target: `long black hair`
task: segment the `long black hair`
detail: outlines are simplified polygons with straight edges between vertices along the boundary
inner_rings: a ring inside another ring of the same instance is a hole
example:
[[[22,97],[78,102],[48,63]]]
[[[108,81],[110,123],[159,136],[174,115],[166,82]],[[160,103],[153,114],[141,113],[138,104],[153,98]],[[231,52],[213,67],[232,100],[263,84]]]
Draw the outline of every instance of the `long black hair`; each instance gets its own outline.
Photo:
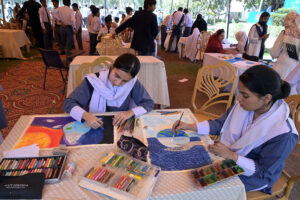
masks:
[[[290,90],[291,89],[289,83],[281,79],[279,74],[273,69],[267,66],[263,65],[256,65],[246,70],[239,78],[239,79],[251,92],[255,93],[259,96],[264,96],[267,94],[271,94],[272,96],[272,101],[274,102],[279,99],[283,99],[289,96]]]
[[[138,73],[140,69],[140,62],[138,58],[132,54],[126,53],[121,55],[114,61],[113,67],[121,70],[125,72],[130,74],[132,78],[135,77]]]

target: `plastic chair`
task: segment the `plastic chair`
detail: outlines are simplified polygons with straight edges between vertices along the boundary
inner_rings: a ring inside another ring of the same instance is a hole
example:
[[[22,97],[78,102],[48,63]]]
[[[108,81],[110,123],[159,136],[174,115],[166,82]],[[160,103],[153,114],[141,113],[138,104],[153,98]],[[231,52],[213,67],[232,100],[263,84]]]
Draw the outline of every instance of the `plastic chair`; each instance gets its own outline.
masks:
[[[226,111],[230,106],[233,98],[237,80],[236,71],[234,66],[227,62],[220,62],[214,65],[206,65],[198,70],[198,74],[196,80],[192,97],[192,105],[194,109],[194,113],[200,113],[203,121],[203,114],[205,119],[209,118],[207,117],[217,118],[221,116],[221,114],[215,114],[208,111],[213,106],[219,104],[225,104]],[[199,92],[205,94],[209,99],[199,107],[197,107],[196,102],[196,97]],[[228,92],[224,90],[226,90],[230,85],[231,83],[231,87]],[[199,120],[196,114],[197,119]]]
[[[64,86],[62,91],[63,95],[65,91],[66,82],[67,84],[67,79],[69,68],[67,65],[65,65],[61,59],[59,54],[58,51],[53,50],[41,49],[40,48],[40,52],[42,56],[45,66],[44,78],[43,87],[44,91],[46,82],[47,71],[49,68],[52,69],[56,69],[60,71],[61,76],[64,83]],[[64,78],[62,71],[64,70],[66,71],[66,75]]]
[[[250,200],[261,200],[276,196],[278,200],[279,199],[284,199],[288,200],[293,187],[295,183],[300,181],[300,175],[296,176],[292,176],[289,174],[284,170],[283,169],[282,173],[277,181],[273,186],[271,195],[267,194],[264,193],[259,191],[247,192],[247,199]],[[289,106],[290,108],[290,113],[291,117],[294,121],[297,129],[299,133],[300,123],[300,95],[293,95],[288,97],[285,100]],[[295,153],[298,151],[295,151],[290,154],[290,158],[293,158],[300,159],[300,157],[299,153]],[[299,141],[296,145],[295,150],[299,150],[300,146]],[[293,161],[296,162],[298,161]]]
[[[75,89],[81,83],[85,75],[89,73],[95,73],[100,70],[98,69],[105,68],[110,68],[111,64],[115,61],[114,60],[108,57],[99,57],[94,61],[90,63],[84,63],[79,66],[80,67],[75,70]]]
[[[213,33],[209,31],[209,32],[202,31],[201,34],[200,48],[199,53],[200,55],[199,56],[200,66],[202,66],[204,55],[207,45],[209,39],[212,34]]]

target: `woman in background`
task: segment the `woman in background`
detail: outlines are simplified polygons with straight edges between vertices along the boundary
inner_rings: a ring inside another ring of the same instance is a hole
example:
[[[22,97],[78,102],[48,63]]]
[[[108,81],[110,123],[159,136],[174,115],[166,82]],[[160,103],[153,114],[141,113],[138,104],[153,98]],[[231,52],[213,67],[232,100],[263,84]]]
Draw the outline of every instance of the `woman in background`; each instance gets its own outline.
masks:
[[[236,54],[239,53],[235,50],[227,50],[223,49],[222,42],[225,36],[225,32],[224,29],[220,29],[210,37],[205,51],[207,53],[215,53],[232,54]]]
[[[268,12],[263,12],[258,20],[260,21],[252,26],[248,35],[248,41],[249,41],[247,46],[246,53],[249,56],[254,56],[260,59],[263,59],[264,49],[265,40],[269,37],[269,34],[267,34],[267,27],[268,29],[267,23],[269,19],[270,15]]]

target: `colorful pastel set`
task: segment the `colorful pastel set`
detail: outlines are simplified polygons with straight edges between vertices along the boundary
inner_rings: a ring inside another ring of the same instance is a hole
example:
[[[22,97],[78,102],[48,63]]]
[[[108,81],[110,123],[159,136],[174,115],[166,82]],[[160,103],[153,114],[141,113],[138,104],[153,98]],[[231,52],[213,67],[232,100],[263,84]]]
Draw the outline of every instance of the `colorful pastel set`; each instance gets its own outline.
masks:
[[[158,175],[160,171],[160,168],[152,165],[147,164],[147,163],[133,158],[125,154],[119,153],[110,152],[105,155],[97,166],[90,169],[85,175],[80,182],[79,185],[85,188],[93,190],[107,195],[118,199],[119,196],[122,196],[122,199],[146,199],[150,195],[153,188],[156,182]]]
[[[58,182],[60,179],[63,171],[63,167],[65,164],[67,156],[65,155],[56,155],[54,156],[38,157],[16,158],[4,158],[0,163],[0,175],[3,176],[19,176],[31,173],[45,173],[46,183],[51,183]]]
[[[126,131],[131,132],[129,133],[133,133],[137,125],[137,123],[138,119],[133,117],[132,117],[128,119],[123,123],[124,124],[118,126],[118,129],[117,129],[119,133]]]
[[[193,179],[197,186],[202,187],[204,187],[223,180],[236,175],[241,174],[245,171],[232,160],[228,159],[227,160],[217,161],[219,162],[214,162],[213,164],[202,167],[191,171],[191,175]]]

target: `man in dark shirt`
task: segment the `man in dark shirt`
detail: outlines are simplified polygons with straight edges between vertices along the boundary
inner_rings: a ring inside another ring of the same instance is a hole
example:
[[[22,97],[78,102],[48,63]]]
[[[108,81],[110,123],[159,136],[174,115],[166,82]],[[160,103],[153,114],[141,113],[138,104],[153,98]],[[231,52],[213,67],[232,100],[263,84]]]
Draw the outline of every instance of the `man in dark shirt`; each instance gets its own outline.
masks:
[[[158,33],[157,17],[156,16],[153,12],[155,10],[156,6],[156,0],[145,0],[144,3],[144,10],[140,11],[138,11],[129,19],[122,24],[115,30],[116,34],[120,33],[128,27],[131,27],[134,31],[131,47],[137,51],[138,51],[138,55],[153,55],[155,48],[154,40]]]
[[[198,28],[199,30],[199,32],[206,31],[207,31],[207,24],[205,20],[203,19],[201,14],[199,14],[198,13],[197,18],[192,27],[192,33],[194,28]]]
[[[29,16],[29,25],[31,26],[34,37],[36,40],[39,47],[42,48],[44,47],[43,40],[43,33],[42,28],[40,23],[39,14],[39,8],[42,6],[34,0],[29,0],[24,3],[22,8],[18,14],[17,16],[19,16],[22,18],[23,15],[24,17],[24,13],[26,10]]]

